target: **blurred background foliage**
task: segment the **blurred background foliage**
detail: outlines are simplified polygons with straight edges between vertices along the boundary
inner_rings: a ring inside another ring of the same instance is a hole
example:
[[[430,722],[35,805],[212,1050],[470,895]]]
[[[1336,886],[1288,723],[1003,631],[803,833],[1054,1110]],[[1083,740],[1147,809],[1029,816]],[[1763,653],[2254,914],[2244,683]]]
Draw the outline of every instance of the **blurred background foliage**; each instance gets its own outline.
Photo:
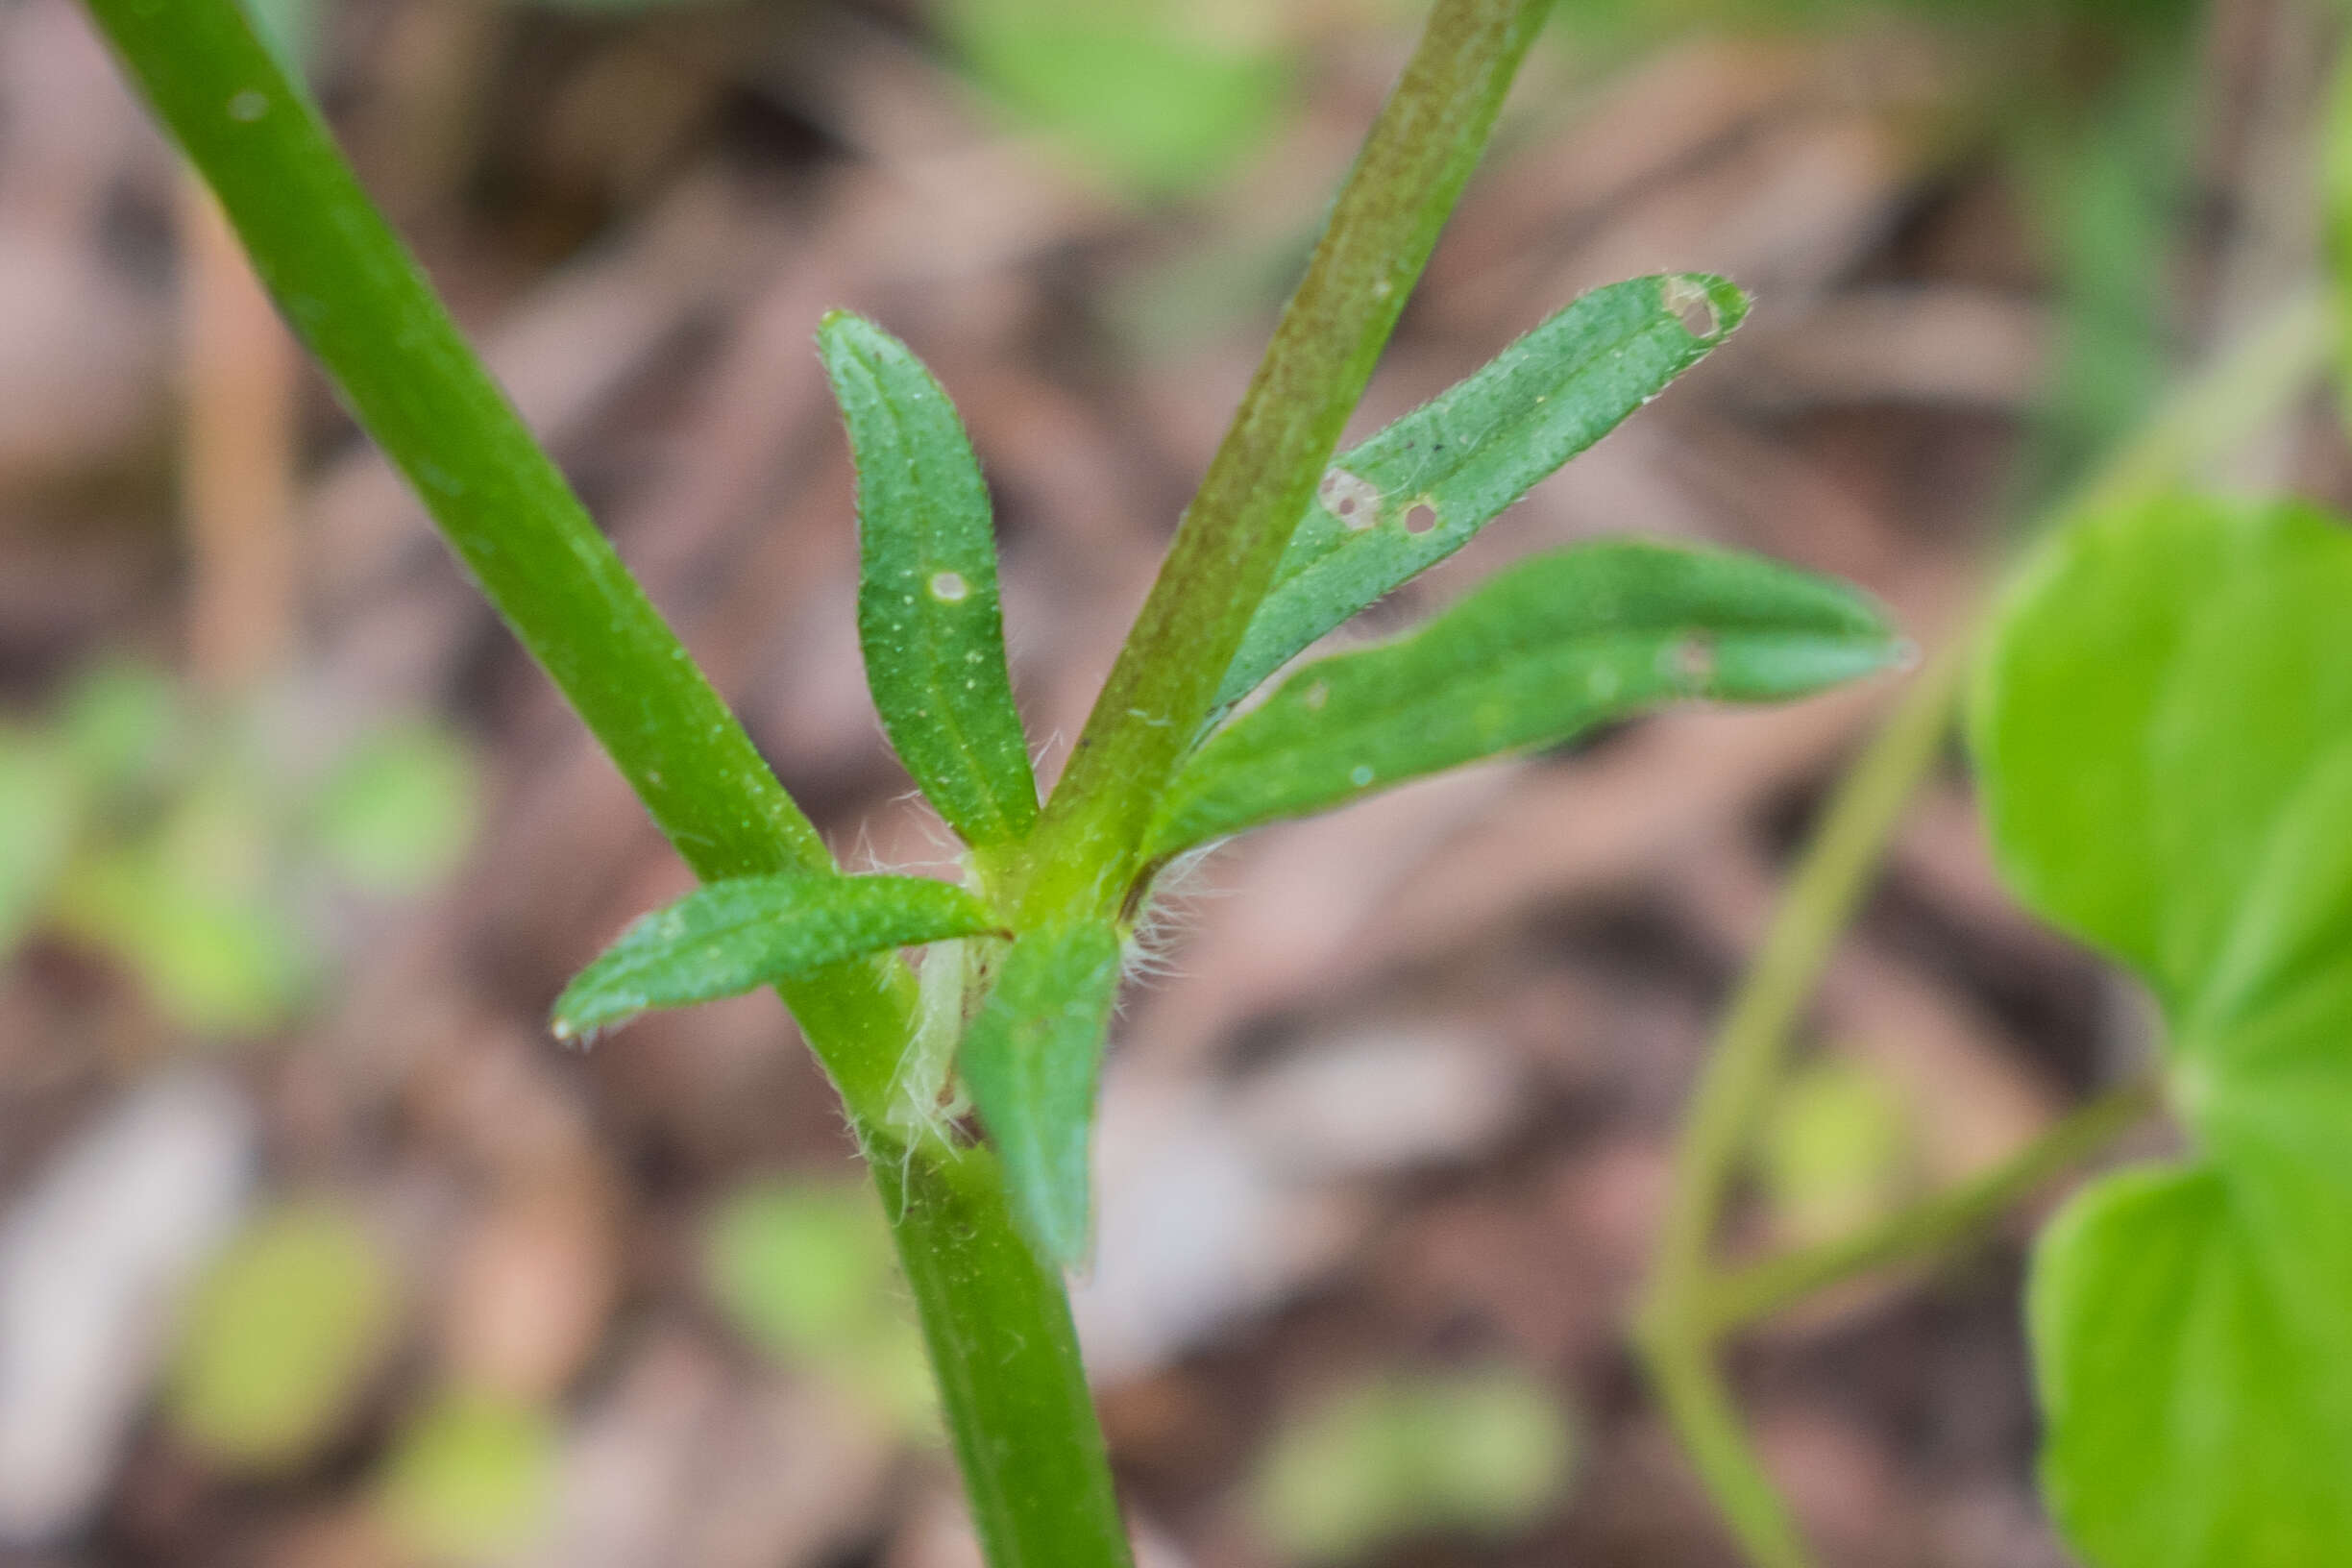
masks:
[[[467,901],[513,920],[603,919],[607,895],[581,880],[547,892],[511,874],[541,816],[584,837],[552,858],[623,859],[633,807],[567,813],[559,791],[515,793],[560,729],[481,627],[451,633],[439,705],[376,701],[309,679],[306,653],[348,606],[292,605],[265,563],[306,525],[297,499],[335,465],[349,441],[325,396],[246,325],[228,333],[261,392],[183,387],[163,432],[1,475],[1,527],[47,557],[38,521],[128,507],[178,544],[112,590],[111,638],[59,637],[0,623],[0,954],[13,986],[67,997],[54,1012],[96,1017],[128,1008],[95,1066],[1,1066],[11,1215],[34,1213],[75,1169],[61,1150],[111,1094],[186,1063],[231,1062],[268,1135],[237,1133],[252,1198],[170,1279],[162,1330],[122,1331],[156,1430],[93,1417],[110,1470],[47,1511],[10,1512],[8,1409],[0,1409],[0,1534],[62,1541],[138,1537],[150,1555],[86,1560],[689,1563],[755,1567],[675,1523],[660,1546],[600,1558],[559,1530],[611,1405],[640,1424],[741,1389],[817,1388],[827,1458],[775,1437],[807,1412],[748,1404],[729,1417],[823,1492],[914,1520],[938,1493],[938,1442],[918,1340],[872,1197],[847,1181],[821,1085],[797,1067],[774,1107],[774,1019],[681,1025],[654,1045],[548,1066],[534,987],[580,954],[527,929],[420,957],[344,1007],[414,913]],[[303,60],[372,183],[479,322],[622,243],[712,149],[754,167],[816,276],[760,341],[779,355],[803,344],[821,307],[895,267],[948,298],[949,380],[1021,507],[1046,511],[1059,484],[1091,505],[1140,471],[1153,515],[1172,513],[1170,457],[1078,408],[1126,377],[1152,388],[1146,412],[1213,429],[1232,366],[1200,367],[1202,346],[1244,339],[1280,300],[1346,148],[1421,9],[1403,0],[254,0],[288,57]],[[1985,508],[1995,535],[2073,483],[2229,323],[2228,281],[2212,259],[2217,13],[2192,0],[1564,0],[1502,145],[1557,133],[1678,48],[1931,51],[1941,88],[1899,115],[1905,145],[1924,148],[1890,198],[1871,257],[1840,282],[1897,280],[1938,211],[1953,207],[2022,255],[2043,331],[2033,385],[2001,441]],[[1306,1392],[1208,1351],[1193,1382],[1162,1368],[1110,1396],[1143,1492],[1296,1564],[1559,1561],[1543,1531],[1616,1488],[1650,1499],[1598,1437],[1635,1403],[1620,1360],[1571,1389],[1562,1360],[1522,1346],[1500,1359],[1451,1354],[1450,1318],[1409,1348],[1341,1328]],[[1820,1240],[1920,1190],[1948,1107],[1842,1037],[1796,1075],[1752,1156],[1756,1234]],[[974,230],[953,266],[1033,267],[1041,330],[996,291],[924,277],[908,230],[888,244],[833,220],[808,172],[828,159],[870,160],[912,183],[934,157],[924,201]],[[1330,1166],[1351,1193],[1383,1160],[1405,1173],[1400,1202],[1446,1214],[1488,1159],[1499,1182],[1520,1180],[1532,1135],[1471,1154],[1365,1154],[1347,1141],[1346,1095],[1320,1094]],[[593,500],[653,465],[634,424],[657,424],[691,398],[683,348],[616,397],[624,433],[568,453]],[[998,184],[1093,215],[1079,237],[1005,235],[950,202],[1005,138],[1052,172]],[[103,244],[201,274],[200,201],[141,207],[98,172]],[[954,1561],[912,1525],[851,1521],[761,1563],[905,1567]],[[1195,1149],[1186,1202],[1276,1188],[1313,1137],[1275,1139],[1278,1153]],[[260,501],[212,502],[177,486],[208,443],[258,439]],[[893,776],[821,772],[814,798],[840,844],[864,831],[850,808],[900,787]],[[1962,976],[1982,1007],[2029,1031],[2062,1011],[2009,975]],[[830,86],[837,60],[884,57],[914,96],[845,102]],[[1037,647],[1071,637],[1053,607],[1101,584],[1018,576]],[[1597,1235],[1646,1179],[1640,1163],[1558,1201]],[[1638,999],[1660,974],[1706,971],[1722,930],[1612,976]],[[456,1062],[354,1069],[408,1031],[464,1041]],[[646,1130],[698,1072],[707,1141]],[[1614,1286],[1540,1273],[1515,1322]],[[1717,1563],[1673,1531],[1596,1560]],[[37,1256],[30,1221],[0,1227],[0,1295]],[[1058,479],[1022,448],[1024,429],[1092,452]],[[1507,1203],[1463,1230],[1525,1268]],[[1672,1100],[1645,1079],[1623,1093],[1654,1144]],[[741,631],[740,665],[826,666]],[[860,707],[804,750],[872,749]],[[335,1073],[415,1071],[428,1088],[328,1088]],[[1188,1245],[1217,1227],[1191,1208],[1148,1211]],[[699,351],[747,328],[696,317],[673,335]],[[498,1004],[417,989],[415,974],[455,972]],[[701,603],[740,561],[673,581],[670,594]],[[1349,1301],[1339,1320],[1404,1314],[1378,1290]],[[992,420],[993,395],[1046,411],[1041,426]],[[1396,1114],[1480,1115],[1439,1091]],[[688,1301],[702,1349],[660,1338]],[[929,1482],[877,1481],[902,1448]],[[205,653],[283,622],[249,657]],[[694,1031],[756,1041],[756,1067]],[[1307,1256],[1315,1228],[1301,1220],[1273,1250]],[[725,422],[694,451],[723,475]],[[1832,1455],[1839,1476],[1877,1475],[1872,1456]],[[831,614],[787,597],[755,620]],[[0,219],[41,199],[0,182]],[[667,872],[632,873],[630,908]],[[551,382],[594,358],[567,346]]]

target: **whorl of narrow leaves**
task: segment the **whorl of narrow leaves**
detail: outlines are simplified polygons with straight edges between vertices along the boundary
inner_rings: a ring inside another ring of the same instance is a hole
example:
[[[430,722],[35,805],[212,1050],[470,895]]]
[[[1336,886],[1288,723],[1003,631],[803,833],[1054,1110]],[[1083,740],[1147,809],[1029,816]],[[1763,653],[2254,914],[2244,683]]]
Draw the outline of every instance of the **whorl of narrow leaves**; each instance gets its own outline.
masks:
[[[569,985],[555,1005],[551,1027],[559,1038],[574,1038],[625,1022],[646,1011],[730,997],[864,954],[994,930],[999,923],[984,904],[957,886],[921,877],[810,874],[717,881],[639,920]]]
[[[957,413],[937,381],[903,344],[871,323],[845,312],[833,312],[819,330],[820,352],[847,426],[857,469],[861,570],[858,625],[869,684],[893,747],[943,818],[975,847],[1011,842],[1026,832],[1038,814],[1036,786],[1006,665],[991,506],[982,475]]]
[[[1615,428],[1728,336],[1745,316],[1749,302],[1739,289],[1720,277],[1679,275],[1635,279],[1588,292],[1507,348],[1483,368],[1337,458],[1289,544],[1218,694],[1217,710],[1229,707],[1301,650],[1417,574],[1451,555],[1533,486]]]
[[[1559,743],[1597,723],[1680,698],[1764,701],[1800,697],[1897,663],[1904,651],[1876,609],[1850,587],[1763,559],[1717,551],[1640,542],[1601,542],[1536,556],[1500,575],[1423,627],[1389,643],[1314,662],[1293,673],[1264,704],[1234,721],[1201,747],[1173,782],[1146,842],[1153,859],[1276,819],[1319,811],[1425,774],[1494,755]]]
[[[1086,1250],[1090,1210],[1090,1149],[1100,1062],[1120,973],[1120,942],[1109,923],[1076,921],[1023,933],[1006,954],[993,990],[966,1036],[959,1057],[960,1073],[1002,1163],[1015,1215],[1048,1262],[1068,1265]]]
[[[1997,852],[2007,879],[2038,912],[2137,969],[2155,991],[2172,1030],[2166,1060],[2173,1102],[2196,1143],[2186,1161],[2137,1167],[2092,1185],[2048,1231],[2035,1256],[2029,1312],[2046,1431],[2043,1469],[2054,1514],[2095,1568],[2295,1568],[2352,1561],[2352,532],[2310,508],[2172,498],[2093,518],[2050,542],[2002,606],[1974,692],[1973,735]]]

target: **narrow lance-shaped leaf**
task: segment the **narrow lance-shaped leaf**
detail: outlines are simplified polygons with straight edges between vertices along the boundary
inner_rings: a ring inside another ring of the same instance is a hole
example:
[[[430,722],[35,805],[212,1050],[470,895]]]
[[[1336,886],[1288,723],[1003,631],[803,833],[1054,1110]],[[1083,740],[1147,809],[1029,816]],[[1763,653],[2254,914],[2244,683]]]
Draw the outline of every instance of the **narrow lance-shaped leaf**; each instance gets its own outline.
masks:
[[[717,881],[639,920],[568,986],[554,1007],[551,1027],[558,1038],[568,1039],[622,1023],[646,1011],[730,997],[864,954],[993,930],[999,924],[991,911],[968,892],[948,883],[915,877],[790,874]]]
[[[1309,645],[1422,571],[1452,554],[1534,485],[1611,430],[1723,341],[1743,320],[1749,304],[1741,290],[1718,277],[1679,275],[1635,279],[1588,292],[1507,348],[1483,368],[1335,459],[1291,541],[1219,692],[1217,709],[1229,707]]]
[[[2100,1568],[2292,1568],[2352,1559],[2352,530],[2311,508],[2168,497],[2088,518],[2043,548],[1996,616],[1974,695],[1972,736],[1996,853],[2009,881],[2035,910],[2135,968],[2155,990],[2170,1027],[2165,1064],[2193,1155],[2111,1175],[2077,1196],[2036,1251],[2030,1318],[2046,1433],[2042,1468],[2054,1513],[2085,1561]]]
[[[943,390],[905,346],[876,326],[847,312],[833,312],[819,331],[821,356],[848,428],[858,474],[861,573],[858,623],[869,685],[893,747],[942,817],[973,846],[1002,844],[1024,835],[1038,813],[1036,787],[1006,666],[991,507],[984,480],[962,424]]]
[[[1146,845],[1153,859],[1273,820],[1318,811],[1431,772],[1493,755],[1558,743],[1596,723],[1679,698],[1755,701],[1797,698],[1897,663],[1904,651],[1876,609],[1852,588],[1761,558],[1703,549],[1636,542],[1601,542],[1536,556],[1503,573],[1420,629],[1389,643],[1315,662],[1292,674],[1263,705],[1237,718],[1196,751],[1164,796]]]
[[[1023,933],[1006,954],[994,988],[966,1037],[958,1059],[963,1079],[999,1155],[1016,1216],[1047,1262],[1066,1265],[1081,1256],[1087,1243],[1090,1208],[1090,1148],[1100,1062],[1120,971],[1120,943],[1115,928],[1106,922],[1073,921]]]

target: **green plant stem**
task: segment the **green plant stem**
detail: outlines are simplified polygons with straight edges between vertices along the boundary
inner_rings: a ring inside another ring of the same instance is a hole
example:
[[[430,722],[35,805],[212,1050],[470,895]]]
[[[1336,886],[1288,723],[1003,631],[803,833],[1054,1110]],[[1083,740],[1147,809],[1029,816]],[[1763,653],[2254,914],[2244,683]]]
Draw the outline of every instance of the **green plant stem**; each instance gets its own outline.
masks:
[[[1719,1507],[1752,1559],[1770,1568],[1803,1568],[1810,1558],[1743,1436],[1715,1361],[1710,1251],[1728,1188],[1814,984],[1874,873],[1909,802],[1940,753],[1964,687],[1970,639],[1965,635],[1934,659],[1900,699],[1843,780],[1799,860],[1763,945],[1737,990],[1711,1046],[1678,1143],[1667,1213],[1633,1335],[1673,1426]],[[2315,289],[2283,302],[2274,314],[2181,386],[2076,492],[2044,517],[2041,529],[2171,486],[2227,453],[2302,396],[2329,361],[2335,341],[2332,307]]]
[[[1635,1338],[1661,1409],[1703,1486],[1750,1560],[1760,1568],[1808,1568],[1811,1560],[1797,1526],[1744,1432],[1730,1390],[1714,1364],[1710,1344],[1678,1324],[1660,1321],[1636,1327]]]
[[[869,1150],[886,1207],[892,1215],[900,1264],[921,1311],[921,1323],[977,1531],[993,1568],[1125,1568],[1131,1558],[1060,1275],[1044,1266],[1014,1223],[993,1154],[983,1146],[950,1149],[933,1140],[901,1165],[885,1146]]]
[[[1977,1235],[2059,1175],[2089,1159],[2162,1108],[2159,1085],[2150,1079],[2132,1082],[2102,1093],[2053,1124],[2025,1147],[1984,1174],[1902,1209],[1849,1236],[1717,1274],[1704,1288],[1701,1317],[1703,1331],[1716,1337],[1769,1317],[1825,1289],[1860,1276],[1947,1251]]]
[[[1755,1108],[1765,1102],[1816,976],[1850,919],[1891,835],[1943,742],[1965,663],[1962,644],[1938,655],[1909,689],[1841,784],[1801,862],[1766,941],[1716,1035],[1678,1146],[1674,1182],[1635,1336],[1668,1416],[1706,1486],[1752,1558],[1767,1568],[1802,1568],[1809,1560],[1793,1522],[1740,1432],[1736,1409],[1714,1363],[1714,1340],[1703,1315],[1711,1247],[1731,1176],[1746,1144]]]
[[[458,333],[405,250],[364,195],[319,120],[255,37],[235,0],[90,0],[90,10],[156,110],[220,199],[282,311],[334,378],[358,419],[406,477],[478,583],[589,725],[681,855],[704,878],[833,868],[830,855]],[[848,964],[784,988],[787,1000],[873,1154],[941,1384],[945,1416],[969,1478],[975,1515],[994,1568],[1127,1568],[1130,1559],[1060,1280],[1041,1268],[1013,1226],[992,1159],[924,1137],[908,1143],[889,1128],[892,1082],[914,1029],[915,981],[904,965],[893,958]]]
[[[1948,729],[1952,698],[1966,665],[1963,644],[1942,651],[1913,683],[1838,788],[1786,892],[1772,929],[1717,1032],[1678,1148],[1673,1196],[1658,1241],[1650,1294],[1653,1313],[1678,1314],[1698,1299],[1733,1167],[1743,1153],[1755,1108],[1766,1101],[1816,977],[1848,922],[1887,843]]]
[[[1115,912],[1125,898],[1146,816],[1200,727],[1299,519],[1304,515],[1403,306],[1485,144],[1511,80],[1550,9],[1551,0],[1437,0],[1414,53],[1374,125],[1233,422],[1176,533],[1170,551],[1079,739],[1037,837],[1023,915]]]

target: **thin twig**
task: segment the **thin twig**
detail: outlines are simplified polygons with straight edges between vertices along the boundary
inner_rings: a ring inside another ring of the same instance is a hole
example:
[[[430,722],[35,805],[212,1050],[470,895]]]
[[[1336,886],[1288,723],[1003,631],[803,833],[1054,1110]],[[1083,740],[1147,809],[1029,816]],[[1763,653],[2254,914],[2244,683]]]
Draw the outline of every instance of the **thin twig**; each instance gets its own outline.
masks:
[[[2107,1091],[2052,1124],[2028,1145],[1984,1174],[1894,1213],[1853,1234],[1716,1275],[1704,1290],[1700,1315],[1704,1332],[1715,1338],[1765,1318],[1845,1281],[1950,1250],[1985,1231],[2015,1206],[2060,1175],[2091,1158],[2153,1114],[2163,1102],[2156,1081],[2144,1078]]]
[[[1799,861],[1765,942],[1730,1004],[1706,1060],[1679,1142],[1666,1221],[1633,1333],[1671,1423],[1748,1555],[1765,1568],[1804,1568],[1810,1559],[1742,1433],[1716,1363],[1710,1251],[1730,1183],[1820,972],[1877,870],[1888,843],[1954,722],[1971,639],[1964,636],[1930,662],[1850,769]],[[2328,298],[2315,289],[2284,302],[2274,315],[2186,383],[2075,494],[2044,517],[2041,532],[2087,513],[2160,493],[2225,454],[2298,400],[2328,362],[2336,340]]]

